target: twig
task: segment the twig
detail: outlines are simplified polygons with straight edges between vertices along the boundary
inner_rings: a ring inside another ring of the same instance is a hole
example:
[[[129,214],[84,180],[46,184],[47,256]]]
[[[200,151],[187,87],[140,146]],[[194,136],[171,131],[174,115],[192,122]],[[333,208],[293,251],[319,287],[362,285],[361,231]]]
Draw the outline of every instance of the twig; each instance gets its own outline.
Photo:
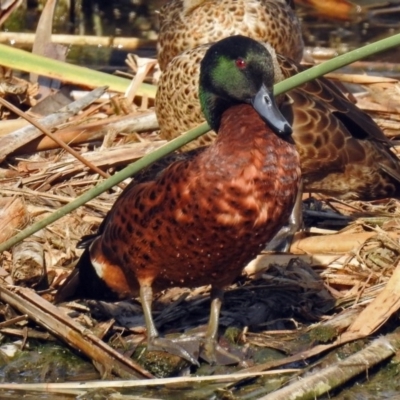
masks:
[[[259,400],[311,400],[340,386],[361,373],[366,372],[375,365],[394,355],[400,348],[399,344],[400,334],[397,332],[375,340],[366,348],[331,366],[306,377],[303,377],[288,386],[260,398]]]
[[[144,387],[158,386],[163,385],[168,386],[172,385],[175,389],[179,385],[180,388],[187,387],[192,387],[194,383],[209,382],[231,382],[246,378],[253,378],[258,376],[277,375],[288,373],[298,372],[298,369],[287,369],[282,370],[252,373],[236,373],[224,375],[205,376],[189,377],[163,378],[148,380],[131,380],[109,381],[79,382],[52,383],[26,384],[0,383],[0,389],[31,390],[46,391],[53,392],[64,389],[73,390],[104,388],[121,388]]]
[[[27,118],[25,113],[21,114],[20,110],[4,100],[5,99],[0,98],[2,104],[11,109],[23,118],[28,120],[34,127],[30,126],[20,129],[4,137],[0,138],[0,162],[4,161],[7,155],[14,151],[21,146],[36,138],[42,134],[41,130],[44,128],[51,128],[59,124],[67,121],[71,116],[76,114],[81,110],[90,104],[96,99],[106,92],[106,87],[101,87],[92,91],[82,98],[62,108],[56,113],[46,117],[37,122],[31,118]],[[57,142],[60,140],[56,138],[49,132],[52,139]]]
[[[40,332],[30,329],[29,330],[10,328],[0,328],[0,332],[5,335],[15,336],[19,336],[25,338],[31,338],[43,340],[48,341],[55,341],[56,339],[54,336],[47,332]]]
[[[0,286],[0,299],[9,304],[14,308],[27,315],[35,322],[80,351],[104,367],[106,371],[113,372],[122,377],[127,377],[134,378],[143,377],[152,378],[153,376],[133,361],[125,357],[113,349],[97,337],[91,332],[66,315],[62,314],[59,309],[39,296],[33,291],[25,288],[9,287]]]
[[[0,323],[0,329],[6,328],[7,327],[11,325],[13,325],[19,322],[24,321],[28,319],[28,316],[26,315],[21,315],[16,317],[15,317]]]

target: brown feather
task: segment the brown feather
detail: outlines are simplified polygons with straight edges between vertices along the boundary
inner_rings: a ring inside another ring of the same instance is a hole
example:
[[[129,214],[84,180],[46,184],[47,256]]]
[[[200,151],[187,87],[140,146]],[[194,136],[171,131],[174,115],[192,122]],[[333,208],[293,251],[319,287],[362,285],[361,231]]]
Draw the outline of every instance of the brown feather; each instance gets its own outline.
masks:
[[[155,291],[174,286],[191,287],[212,284],[222,288],[239,275],[244,265],[252,259],[276,233],[289,216],[297,193],[300,173],[297,154],[293,145],[283,140],[269,130],[251,106],[241,105],[229,109],[223,116],[219,135],[215,144],[191,159],[174,163],[154,180],[145,183],[129,185],[118,199],[108,217],[102,233],[91,250],[91,258],[99,260],[105,264],[120,267],[132,292],[137,291],[138,281],[152,284]],[[108,286],[114,287],[107,280],[107,275],[103,276]]]
[[[161,70],[165,69],[168,63],[176,56],[185,50],[191,49],[200,45],[217,41],[225,37],[239,34],[247,36],[262,42],[268,42],[281,53],[298,61],[302,58],[304,46],[299,22],[293,10],[293,2],[285,0],[204,0],[170,0],[160,11],[160,29],[158,39],[158,59]]]

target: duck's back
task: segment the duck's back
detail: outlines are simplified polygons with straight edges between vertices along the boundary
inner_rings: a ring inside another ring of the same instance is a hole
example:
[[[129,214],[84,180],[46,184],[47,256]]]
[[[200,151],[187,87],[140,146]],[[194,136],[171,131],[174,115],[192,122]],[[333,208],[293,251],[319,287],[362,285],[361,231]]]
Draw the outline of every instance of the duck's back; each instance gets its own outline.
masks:
[[[304,43],[302,39],[300,25],[291,3],[285,0],[170,0],[160,11],[160,29],[158,43],[158,59],[161,70],[165,69],[168,63],[177,55],[188,49],[192,49],[200,45],[217,41],[225,37],[240,34],[250,37],[261,42],[268,42],[276,51],[298,61],[302,59]]]

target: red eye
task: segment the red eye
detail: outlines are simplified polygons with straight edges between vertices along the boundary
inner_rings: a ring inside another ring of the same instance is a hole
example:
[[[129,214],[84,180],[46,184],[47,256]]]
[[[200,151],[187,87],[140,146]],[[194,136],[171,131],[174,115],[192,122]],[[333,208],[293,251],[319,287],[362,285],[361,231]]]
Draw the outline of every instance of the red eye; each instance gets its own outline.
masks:
[[[240,69],[242,69],[246,68],[247,64],[245,60],[241,58],[239,58],[235,60],[235,62],[236,66]]]

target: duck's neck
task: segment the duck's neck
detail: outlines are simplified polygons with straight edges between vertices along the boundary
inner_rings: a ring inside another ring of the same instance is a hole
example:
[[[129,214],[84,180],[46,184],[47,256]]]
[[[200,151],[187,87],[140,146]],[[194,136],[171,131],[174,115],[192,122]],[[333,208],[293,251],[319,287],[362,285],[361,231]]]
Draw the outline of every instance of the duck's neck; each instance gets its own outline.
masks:
[[[274,132],[264,121],[251,105],[247,104],[238,104],[228,108],[222,115],[218,132],[217,140],[220,144],[220,146],[233,149],[235,146],[239,152],[258,151],[265,152],[271,147],[280,147],[293,146],[294,142],[290,135],[280,135]]]
[[[251,105],[245,104],[239,104],[229,108],[223,113],[217,137],[213,145],[209,146],[198,158],[204,175],[208,173],[214,180],[215,174],[228,180],[235,179],[239,176],[244,176],[251,180],[264,179],[265,175],[273,177],[279,169],[291,171],[297,168],[299,162],[295,147],[289,135],[282,137],[274,132],[261,118]]]
[[[212,130],[218,132],[220,127],[222,115],[231,107],[238,104],[238,103],[233,100],[227,100],[217,96],[207,91],[200,90],[199,95],[203,113],[206,119]]]

